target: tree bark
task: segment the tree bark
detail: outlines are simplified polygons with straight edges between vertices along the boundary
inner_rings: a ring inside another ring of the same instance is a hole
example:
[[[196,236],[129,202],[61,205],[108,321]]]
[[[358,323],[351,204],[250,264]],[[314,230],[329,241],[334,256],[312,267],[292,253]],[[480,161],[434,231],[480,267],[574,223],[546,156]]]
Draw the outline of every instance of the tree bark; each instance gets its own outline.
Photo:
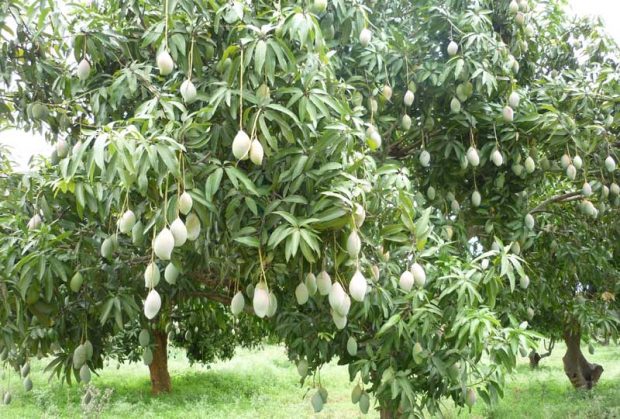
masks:
[[[537,352],[533,350],[532,350],[529,355],[529,359],[530,369],[534,369],[538,368],[540,360],[542,359],[541,355]]]
[[[167,358],[167,335],[164,331],[156,330],[152,330],[152,336],[154,337],[153,360],[149,366],[151,383],[151,391],[153,395],[157,395],[161,393],[168,393],[172,391],[170,375],[168,371]]]
[[[564,338],[567,348],[566,354],[563,358],[564,370],[572,385],[577,389],[590,389],[597,384],[603,372],[603,368],[601,365],[589,363],[583,355],[580,348],[581,338],[580,330],[575,331],[567,330],[564,334]]]
[[[546,206],[553,203],[560,202],[566,202],[575,200],[579,199],[583,197],[581,191],[576,191],[568,193],[552,197],[548,199],[536,207],[528,211],[533,214],[544,210]]]
[[[528,356],[530,363],[530,368],[535,369],[539,367],[539,363],[542,359],[550,356],[554,348],[555,343],[555,339],[551,338],[549,341],[549,345],[544,344],[544,348],[548,351],[540,355],[536,350],[532,350]]]
[[[380,410],[380,419],[395,419],[398,417],[395,413],[394,411],[393,411],[389,408],[385,407],[381,407]]]

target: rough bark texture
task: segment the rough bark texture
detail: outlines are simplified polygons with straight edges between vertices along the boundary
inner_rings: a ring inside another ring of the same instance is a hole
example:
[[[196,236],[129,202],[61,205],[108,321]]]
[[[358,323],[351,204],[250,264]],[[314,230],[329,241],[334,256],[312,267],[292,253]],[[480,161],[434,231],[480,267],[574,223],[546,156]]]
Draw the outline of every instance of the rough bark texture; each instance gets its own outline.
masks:
[[[564,338],[567,348],[566,354],[563,358],[564,367],[564,371],[574,387],[578,389],[590,389],[597,384],[603,372],[603,368],[601,365],[589,363],[583,355],[580,348],[581,335],[579,331],[565,331]]]
[[[167,364],[167,335],[164,331],[154,330],[152,333],[155,345],[153,349],[153,360],[150,366],[149,365],[152,394],[156,395],[162,393],[167,393],[172,390],[170,377]]]

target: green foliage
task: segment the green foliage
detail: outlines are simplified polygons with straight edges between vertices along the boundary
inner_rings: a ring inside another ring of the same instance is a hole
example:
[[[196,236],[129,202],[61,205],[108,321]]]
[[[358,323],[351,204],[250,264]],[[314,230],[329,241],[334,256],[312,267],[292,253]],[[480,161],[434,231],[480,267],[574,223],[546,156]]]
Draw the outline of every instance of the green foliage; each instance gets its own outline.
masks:
[[[101,368],[104,357],[139,357],[138,332],[148,324],[141,312],[144,297],[156,286],[163,303],[150,327],[175,331],[174,341],[188,348],[191,360],[204,361],[231,354],[233,344],[252,344],[269,333],[286,343],[291,361],[307,360],[317,391],[327,386],[316,372],[336,356],[349,367],[350,377],[376,398],[382,408],[416,416],[437,412],[443,396],[462,406],[469,388],[488,403],[503,395],[504,374],[514,369],[519,347],[531,346],[538,335],[526,328],[528,307],[557,319],[538,328],[558,334],[566,327],[581,327],[586,334],[617,335],[618,319],[617,248],[619,196],[602,192],[616,179],[603,163],[609,156],[619,162],[617,108],[620,96],[617,48],[594,23],[569,20],[557,0],[535,5],[521,0],[521,14],[513,15],[507,2],[450,0],[439,5],[433,0],[361,2],[332,0],[324,12],[295,1],[234,2],[169,0],[165,12],[160,1],[114,1],[99,5],[71,5],[66,12],[38,1],[25,8],[13,0],[0,6],[0,16],[16,26],[2,25],[1,113],[17,127],[42,131],[55,146],[55,154],[32,175],[21,177],[7,170],[8,199],[0,205],[12,215],[2,219],[0,245],[3,333],[0,343],[13,365],[36,353],[56,355],[50,369],[69,380],[72,373],[70,355],[87,338],[94,344],[92,367]],[[174,249],[171,261],[182,271],[176,283],[142,284],[144,269],[156,259],[150,241],[178,218],[187,224],[188,242]],[[325,270],[345,292],[358,269],[367,280],[368,294],[313,296],[300,307],[294,292],[307,273]],[[236,326],[226,307],[238,289],[247,294],[246,308],[258,283],[269,302],[267,321],[243,314]],[[128,209],[134,212],[139,226],[132,235],[120,233],[116,223]],[[399,288],[399,277],[415,262],[421,266],[412,272],[417,285],[411,291]],[[194,201],[189,215],[180,214],[177,203],[185,191]],[[572,175],[557,164],[565,152],[576,165]],[[79,271],[85,280],[77,292],[70,292],[70,280]],[[361,238],[361,253],[345,244],[353,232]],[[89,61],[91,72],[76,77],[76,62]],[[359,344],[355,356],[345,350],[350,336]],[[187,97],[187,79],[198,89],[195,99]],[[490,161],[495,149],[502,154],[502,166]],[[592,182],[592,197],[581,190],[585,180]],[[559,244],[552,259],[546,252],[553,241]],[[481,203],[470,203],[477,190]],[[170,53],[174,66],[161,57]]]

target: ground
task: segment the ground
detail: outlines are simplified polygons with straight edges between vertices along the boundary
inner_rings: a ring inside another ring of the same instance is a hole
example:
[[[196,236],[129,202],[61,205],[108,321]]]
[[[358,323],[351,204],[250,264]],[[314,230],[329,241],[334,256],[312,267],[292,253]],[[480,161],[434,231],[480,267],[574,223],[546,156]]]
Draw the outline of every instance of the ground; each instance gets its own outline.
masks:
[[[300,387],[296,369],[287,361],[283,347],[266,345],[263,349],[252,351],[240,350],[234,359],[207,367],[196,365],[190,367],[181,351],[173,351],[170,365],[174,390],[173,394],[156,397],[151,397],[147,367],[140,364],[122,365],[119,370],[114,363],[103,370],[98,377],[94,376],[92,384],[103,393],[107,389],[113,390],[109,401],[102,406],[100,418],[132,417],[139,418],[303,418],[314,416],[305,389]],[[471,412],[456,410],[447,403],[445,418],[554,418],[620,418],[620,346],[596,347],[596,351],[588,360],[604,365],[605,371],[598,387],[591,392],[575,392],[562,371],[563,346],[558,345],[551,357],[543,360],[538,371],[530,371],[525,357],[521,360],[517,372],[508,382],[505,399],[492,409],[479,402]],[[32,392],[25,393],[15,372],[9,376],[14,401],[8,406],[0,405],[0,418],[74,418],[85,414],[79,403],[84,390],[79,386],[62,386],[55,379],[48,383],[47,376],[43,373],[44,361],[34,361],[31,375],[34,385]],[[357,407],[350,402],[350,386],[346,368],[331,364],[322,369],[321,377],[329,392],[328,402],[318,418],[351,418],[362,417]],[[6,388],[9,377],[5,369],[0,389]],[[367,417],[379,417],[374,410]]]

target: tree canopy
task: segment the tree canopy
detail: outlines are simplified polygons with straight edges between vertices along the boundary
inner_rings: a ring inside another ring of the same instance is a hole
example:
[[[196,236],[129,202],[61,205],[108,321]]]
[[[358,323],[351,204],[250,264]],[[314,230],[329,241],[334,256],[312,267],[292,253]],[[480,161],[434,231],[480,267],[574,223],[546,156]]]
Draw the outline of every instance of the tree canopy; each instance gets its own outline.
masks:
[[[617,47],[596,22],[572,19],[563,11],[564,1],[357,1],[343,0],[226,2],[217,0],[139,0],[59,4],[38,1],[10,0],[0,5],[1,62],[0,111],[7,124],[42,133],[56,147],[52,157],[36,163],[36,172],[24,176],[3,168],[0,237],[1,348],[4,359],[17,368],[34,355],[53,355],[52,370],[68,379],[80,370],[101,368],[105,356],[152,359],[152,339],[139,344],[138,333],[147,328],[161,350],[167,334],[197,362],[229,355],[236,344],[251,345],[268,335],[284,343],[304,380],[317,389],[310,401],[320,411],[327,398],[319,367],[335,357],[348,366],[354,387],[352,395],[365,413],[371,392],[385,414],[414,416],[437,411],[444,396],[462,405],[501,398],[505,374],[514,368],[517,357],[543,333],[558,336],[618,336],[618,209],[620,190],[615,180],[618,145],[620,88]]]

